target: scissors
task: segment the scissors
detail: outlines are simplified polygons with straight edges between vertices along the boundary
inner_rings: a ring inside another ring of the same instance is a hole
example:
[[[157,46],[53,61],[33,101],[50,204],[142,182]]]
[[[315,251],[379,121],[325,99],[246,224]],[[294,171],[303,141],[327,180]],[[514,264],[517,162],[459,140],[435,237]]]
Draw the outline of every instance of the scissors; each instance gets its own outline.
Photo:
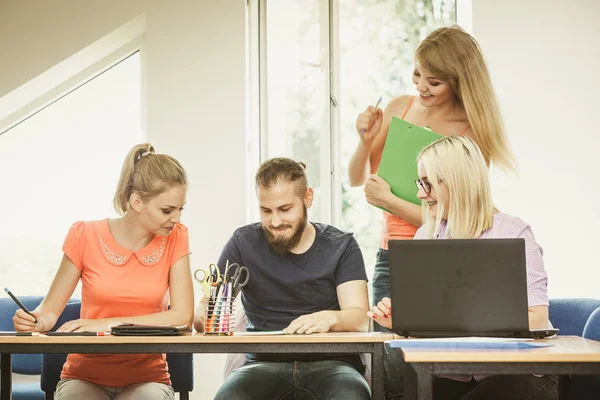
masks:
[[[244,286],[248,283],[249,279],[249,272],[247,268],[236,263],[232,263],[226,267],[225,273],[223,277],[224,281],[232,284],[232,291],[231,296],[235,298],[239,293]]]
[[[209,264],[208,270],[204,269],[197,269],[194,273],[194,277],[200,284],[206,296],[210,296],[213,284],[217,284],[221,283],[221,277],[219,267],[215,264]]]

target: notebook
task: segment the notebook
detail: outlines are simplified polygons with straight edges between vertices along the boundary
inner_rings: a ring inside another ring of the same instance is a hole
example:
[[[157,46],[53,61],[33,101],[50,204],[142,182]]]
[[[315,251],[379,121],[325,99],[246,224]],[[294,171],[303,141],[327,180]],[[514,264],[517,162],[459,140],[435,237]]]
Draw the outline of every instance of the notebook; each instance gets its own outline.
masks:
[[[130,324],[121,324],[111,328],[111,334],[115,336],[176,336],[190,331],[189,327],[185,325],[181,326],[146,325]]]
[[[498,349],[528,349],[546,347],[550,347],[554,344],[550,342],[542,342],[536,341],[532,338],[507,338],[485,337],[460,337],[458,338],[447,338],[411,339],[397,339],[386,342],[393,348],[406,348],[429,349],[483,349],[487,350]]]
[[[559,331],[553,328],[529,330],[525,246],[524,238],[509,239],[456,239],[434,240],[389,240],[389,254],[393,331],[400,336],[423,337],[461,337],[470,336],[540,338],[554,335]]]
[[[417,188],[414,181],[418,179],[417,168],[417,157],[421,150],[433,142],[443,137],[443,136],[421,127],[414,125],[399,118],[393,116],[384,147],[378,173],[378,175],[390,184],[392,193],[396,196],[420,206],[421,202],[417,197]]]
[[[251,331],[235,332],[234,334],[237,336],[266,336],[281,335],[285,335],[285,333],[281,330],[277,330],[279,331]]]

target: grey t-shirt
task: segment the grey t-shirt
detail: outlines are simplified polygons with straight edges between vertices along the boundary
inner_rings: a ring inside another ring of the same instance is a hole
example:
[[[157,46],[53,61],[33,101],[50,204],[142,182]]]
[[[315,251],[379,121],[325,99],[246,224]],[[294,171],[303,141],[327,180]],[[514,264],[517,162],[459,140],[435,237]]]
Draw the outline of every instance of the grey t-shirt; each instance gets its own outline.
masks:
[[[312,223],[316,230],[315,240],[311,247],[303,254],[288,253],[284,255],[279,254],[270,248],[260,223],[254,223],[237,229],[222,251],[218,264],[223,270],[227,261],[231,263],[235,262],[248,268],[250,276],[249,282],[242,290],[242,303],[248,320],[247,331],[281,330],[285,328],[295,319],[303,315],[325,310],[339,310],[336,287],[346,282],[356,280],[367,280],[363,257],[360,249],[352,234],[343,232],[334,227],[318,223]],[[342,359],[355,365],[359,356],[343,357],[329,355],[285,354],[251,354],[248,360],[291,361],[302,361],[332,359]]]

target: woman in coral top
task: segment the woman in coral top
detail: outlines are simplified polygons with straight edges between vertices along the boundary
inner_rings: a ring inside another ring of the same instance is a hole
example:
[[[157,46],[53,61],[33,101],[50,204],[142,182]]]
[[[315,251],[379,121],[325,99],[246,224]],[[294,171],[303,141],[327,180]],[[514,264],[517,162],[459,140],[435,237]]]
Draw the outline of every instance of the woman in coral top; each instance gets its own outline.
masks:
[[[63,259],[46,298],[33,313],[38,322],[21,310],[17,311],[13,319],[16,331],[47,331],[53,327],[80,279],[82,284],[81,318],[65,323],[57,331],[86,331],[103,332],[120,323],[159,325],[191,325],[193,318],[193,291],[189,260],[189,245],[187,228],[179,222],[186,199],[187,180],[185,170],[173,157],[163,154],[156,154],[151,144],[140,144],[131,149],[123,165],[114,201],[115,208],[123,216],[119,218],[76,223],[71,226],[63,246]],[[174,399],[165,354],[69,354],[63,369],[56,393],[56,399]]]
[[[382,207],[393,213],[384,213],[384,224],[373,279],[373,304],[377,304],[383,297],[390,297],[387,244],[390,239],[411,240],[422,223],[421,207],[397,197],[391,192],[390,185],[376,174],[379,167],[392,116],[398,117],[418,126],[428,126],[434,132],[447,136],[466,136],[477,142],[487,162],[509,171],[514,170],[514,162],[503,127],[497,102],[485,62],[479,46],[473,37],[457,26],[437,29],[423,40],[415,52],[415,66],[412,79],[420,96],[402,95],[391,100],[384,111],[370,106],[357,118],[356,127],[360,137],[359,145],[349,163],[349,181],[352,186],[365,185],[366,200],[372,205]]]

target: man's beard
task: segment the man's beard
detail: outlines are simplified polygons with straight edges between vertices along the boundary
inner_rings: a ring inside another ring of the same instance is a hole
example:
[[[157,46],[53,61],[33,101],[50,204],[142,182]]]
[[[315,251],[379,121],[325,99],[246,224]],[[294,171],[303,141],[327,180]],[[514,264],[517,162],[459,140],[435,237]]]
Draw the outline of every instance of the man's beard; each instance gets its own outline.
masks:
[[[289,238],[275,236],[270,230],[263,225],[262,227],[267,239],[269,245],[275,252],[279,254],[284,255],[299,244],[303,233],[306,227],[308,221],[307,214],[307,209],[304,205],[303,216],[301,220],[300,220],[296,229],[293,233]],[[287,227],[291,227],[289,224]]]

